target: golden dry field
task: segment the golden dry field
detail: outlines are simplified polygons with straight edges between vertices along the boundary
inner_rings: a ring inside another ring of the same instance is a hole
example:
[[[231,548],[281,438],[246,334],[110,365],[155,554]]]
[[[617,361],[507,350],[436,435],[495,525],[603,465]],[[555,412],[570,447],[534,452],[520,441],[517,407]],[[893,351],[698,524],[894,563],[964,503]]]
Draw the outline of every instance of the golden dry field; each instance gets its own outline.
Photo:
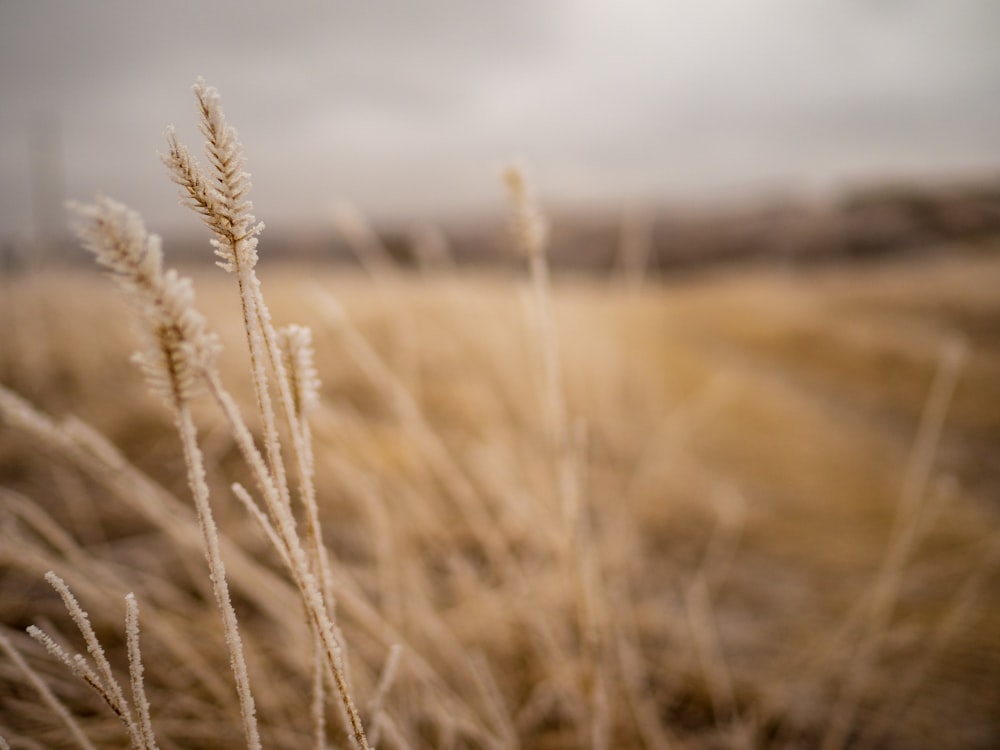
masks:
[[[527,277],[473,273],[363,275],[341,270],[264,264],[258,271],[275,323],[311,326],[323,403],[310,417],[320,520],[330,556],[330,586],[352,694],[373,745],[403,748],[996,748],[1000,737],[1000,250],[995,243],[898,261],[793,272],[761,269],[628,288],[613,281],[555,275],[549,328]],[[24,633],[34,623],[74,653],[84,642],[44,573],[61,576],[86,610],[119,680],[129,689],[124,596],[135,592],[152,729],[161,748],[242,747],[240,711],[173,417],[128,359],[135,348],[131,313],[110,281],[88,268],[3,278],[0,338],[0,542],[0,733],[13,748],[128,747],[122,722],[89,687]],[[316,747],[312,702],[313,642],[301,602],[275,547],[229,488],[235,480],[254,487],[232,431],[212,398],[192,403],[264,748]],[[249,416],[256,412],[235,279],[219,269],[194,269],[196,304],[222,338],[221,377]],[[348,747],[338,704],[331,699],[324,710],[330,746]],[[259,445],[263,430],[253,415],[247,419]]]

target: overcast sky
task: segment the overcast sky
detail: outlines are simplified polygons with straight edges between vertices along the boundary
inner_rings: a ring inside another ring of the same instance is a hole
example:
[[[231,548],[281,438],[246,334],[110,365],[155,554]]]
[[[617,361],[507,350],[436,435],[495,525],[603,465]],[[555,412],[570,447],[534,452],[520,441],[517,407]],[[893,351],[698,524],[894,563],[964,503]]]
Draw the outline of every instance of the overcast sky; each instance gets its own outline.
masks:
[[[167,230],[193,222],[176,205],[176,193],[157,157],[166,125],[174,123],[188,144],[198,145],[191,84],[201,74],[222,93],[226,114],[246,145],[257,213],[272,229],[325,220],[334,201],[350,199],[376,218],[446,217],[499,207],[498,169],[514,155],[529,163],[544,200],[560,206],[712,200],[832,186],[883,177],[1000,173],[1000,2],[993,0],[326,0],[273,3],[113,0],[0,0],[0,238],[32,231],[32,176],[57,165],[68,196],[86,199],[99,189],[140,209],[154,229]],[[59,148],[57,160],[32,158],[33,145]]]

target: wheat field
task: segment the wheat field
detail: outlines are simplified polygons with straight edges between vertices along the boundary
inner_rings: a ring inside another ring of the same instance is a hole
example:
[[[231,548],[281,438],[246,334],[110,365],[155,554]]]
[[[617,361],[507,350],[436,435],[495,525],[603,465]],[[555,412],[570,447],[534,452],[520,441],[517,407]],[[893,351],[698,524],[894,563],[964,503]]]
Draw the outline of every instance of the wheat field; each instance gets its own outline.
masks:
[[[191,268],[199,319],[174,317],[151,328],[189,373],[150,375],[159,360],[129,363],[155,313],[140,316],[98,271],[60,269],[3,279],[0,376],[0,736],[9,747],[310,747],[991,748],[1000,740],[1000,517],[1000,389],[1000,246],[956,247],[894,263],[792,272],[762,269],[687,281],[651,280],[640,288],[608,280],[547,273],[537,215],[514,181],[524,273],[351,271],[264,263],[257,270],[270,318],[220,269]],[[269,321],[309,327],[312,342],[283,327],[284,366],[266,349]],[[136,266],[113,271],[170,284],[145,245]],[[215,333],[202,349],[181,343],[205,326]],[[111,214],[99,207],[84,215],[92,231]],[[227,235],[242,249],[253,222]],[[271,374],[262,392],[254,381],[266,363]]]

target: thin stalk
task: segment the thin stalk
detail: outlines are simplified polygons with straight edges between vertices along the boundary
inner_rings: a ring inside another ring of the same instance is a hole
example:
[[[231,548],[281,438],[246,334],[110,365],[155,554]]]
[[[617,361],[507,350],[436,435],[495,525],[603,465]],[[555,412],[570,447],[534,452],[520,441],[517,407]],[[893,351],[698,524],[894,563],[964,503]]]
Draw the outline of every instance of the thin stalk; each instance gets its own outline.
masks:
[[[230,665],[236,681],[244,732],[248,748],[255,750],[262,748],[256,719],[255,704],[249,682],[242,639],[238,627],[236,615],[233,609],[220,547],[219,536],[209,501],[209,491],[205,478],[205,472],[202,454],[197,444],[197,434],[190,410],[186,403],[179,403],[175,412],[175,423],[180,436],[191,490],[194,499],[215,597],[222,616],[227,645],[230,652]]]

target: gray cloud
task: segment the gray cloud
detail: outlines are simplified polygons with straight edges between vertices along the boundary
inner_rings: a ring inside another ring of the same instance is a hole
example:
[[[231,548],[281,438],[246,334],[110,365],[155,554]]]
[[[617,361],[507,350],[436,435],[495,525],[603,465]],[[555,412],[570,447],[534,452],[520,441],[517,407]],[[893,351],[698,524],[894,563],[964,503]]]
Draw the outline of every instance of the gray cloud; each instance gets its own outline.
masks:
[[[651,201],[833,183],[854,178],[1000,168],[1000,7],[992,0],[811,0],[717,0],[701,3],[625,0],[512,1],[462,0],[251,3],[8,0],[0,5],[0,236],[30,229],[29,144],[41,121],[58,122],[68,193],[84,198],[98,188],[136,205],[156,227],[186,223],[156,157],[165,124],[176,122],[185,141],[197,140],[189,86],[200,73],[222,91],[227,112],[247,145],[259,214],[272,225],[321,218],[333,200],[349,196],[376,216],[395,217],[483,210],[500,202],[495,170],[513,154],[531,160],[544,195],[557,202]]]

